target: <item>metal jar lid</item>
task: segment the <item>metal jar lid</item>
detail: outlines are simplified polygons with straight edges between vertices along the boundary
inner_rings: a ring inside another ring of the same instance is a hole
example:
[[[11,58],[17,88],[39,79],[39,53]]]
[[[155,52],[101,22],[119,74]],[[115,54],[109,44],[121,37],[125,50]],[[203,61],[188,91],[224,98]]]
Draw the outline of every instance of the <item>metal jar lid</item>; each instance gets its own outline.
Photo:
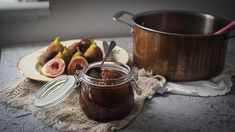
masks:
[[[34,105],[39,108],[48,108],[53,106],[65,100],[74,90],[79,84],[76,84],[80,82],[76,80],[74,76],[71,76],[63,75],[56,78],[51,81],[48,82],[40,88],[36,95],[36,99],[35,100]]]

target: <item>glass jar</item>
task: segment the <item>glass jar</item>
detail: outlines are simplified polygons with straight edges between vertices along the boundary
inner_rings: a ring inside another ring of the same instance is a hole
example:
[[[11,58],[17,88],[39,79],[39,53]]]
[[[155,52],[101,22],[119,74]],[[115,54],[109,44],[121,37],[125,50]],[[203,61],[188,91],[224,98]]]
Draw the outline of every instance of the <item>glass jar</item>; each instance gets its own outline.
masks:
[[[137,78],[133,76],[129,66],[120,63],[114,62],[105,62],[102,69],[106,69],[113,70],[123,73],[122,75],[114,79],[104,79],[91,77],[86,73],[91,69],[100,66],[101,62],[97,62],[89,65],[81,70],[77,71],[74,76],[68,75],[63,75],[56,78],[42,86],[37,93],[34,104],[36,107],[45,109],[54,106],[59,103],[66,101],[66,99],[75,89],[81,87],[78,90],[79,101],[82,109],[88,118],[99,121],[109,121],[121,119],[130,113],[134,105],[134,98],[133,87],[138,95],[141,94],[141,90],[136,84],[135,82]]]
[[[119,78],[112,79],[108,79],[94,78],[90,76],[87,75],[87,72],[92,68],[99,67],[101,62],[97,62],[90,65],[82,70],[78,72],[78,74],[81,80],[81,88],[79,92],[79,99],[81,107],[84,112],[87,116],[88,118],[99,121],[108,121],[121,119],[130,113],[134,105],[134,95],[131,82],[132,77],[132,73],[130,69],[127,65],[119,63],[111,62],[105,62],[103,66],[103,69],[115,70],[124,73],[124,75]]]

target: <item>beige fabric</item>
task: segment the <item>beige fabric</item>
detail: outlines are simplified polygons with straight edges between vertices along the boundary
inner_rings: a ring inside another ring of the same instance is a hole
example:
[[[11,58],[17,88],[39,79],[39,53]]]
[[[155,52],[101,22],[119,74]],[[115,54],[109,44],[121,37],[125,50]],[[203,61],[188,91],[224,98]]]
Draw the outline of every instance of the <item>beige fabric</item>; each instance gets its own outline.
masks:
[[[162,87],[165,83],[165,79],[160,76],[152,76],[151,73],[148,73],[141,69],[138,79],[137,83],[139,87],[140,87],[142,91],[142,95],[139,96],[135,94],[135,103],[134,107],[132,111],[128,116],[121,120],[114,121],[105,123],[98,122],[88,119],[84,114],[80,107],[77,94],[77,89],[63,102],[55,106],[48,109],[41,109],[35,108],[33,104],[37,90],[43,85],[42,83],[26,79],[19,83],[16,87],[9,88],[3,89],[5,90],[0,91],[0,97],[1,97],[0,101],[12,106],[16,107],[20,107],[25,109],[33,113],[35,117],[41,120],[45,125],[50,126],[62,131],[112,131],[120,129],[124,127],[130,123],[130,121],[138,115],[142,108],[146,98],[151,99],[156,92],[151,88]]]

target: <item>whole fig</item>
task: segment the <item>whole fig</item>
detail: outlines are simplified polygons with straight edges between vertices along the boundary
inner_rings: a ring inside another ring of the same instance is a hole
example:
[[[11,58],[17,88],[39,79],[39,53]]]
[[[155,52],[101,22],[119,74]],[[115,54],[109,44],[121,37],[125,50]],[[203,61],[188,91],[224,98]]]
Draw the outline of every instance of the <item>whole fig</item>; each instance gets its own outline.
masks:
[[[66,65],[68,65],[70,60],[72,56],[73,55],[69,52],[67,48],[64,48],[63,52],[59,52],[55,57],[56,58],[60,58],[64,60]]]
[[[89,48],[88,48],[84,54],[84,56],[90,64],[90,62],[95,62],[103,60],[103,54],[100,48],[98,47],[93,39],[91,39],[91,44]]]
[[[60,39],[58,36],[57,38],[55,38],[53,42],[51,42],[48,46],[47,51],[56,51],[58,53],[59,52],[63,52],[64,48],[65,47],[61,44]]]
[[[42,66],[51,59],[55,57],[57,54],[57,52],[53,50],[48,50],[45,52],[41,55],[40,55],[38,59],[40,60],[38,61],[41,66],[42,64]]]
[[[77,48],[79,48],[82,53],[86,53],[84,52],[90,47],[91,43],[90,39],[82,39],[81,41],[77,42],[74,43],[69,46],[68,49],[70,52],[70,53],[75,54],[77,52]]]

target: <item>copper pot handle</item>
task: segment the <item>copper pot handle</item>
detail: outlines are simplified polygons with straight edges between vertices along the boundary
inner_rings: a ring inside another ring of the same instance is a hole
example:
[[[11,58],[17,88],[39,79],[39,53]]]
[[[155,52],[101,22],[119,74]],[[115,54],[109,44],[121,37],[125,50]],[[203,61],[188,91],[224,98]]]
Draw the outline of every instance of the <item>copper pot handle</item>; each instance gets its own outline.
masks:
[[[119,22],[127,25],[131,27],[132,28],[133,28],[133,24],[127,22],[119,18],[121,17],[125,14],[127,14],[131,16],[131,19],[134,15],[135,14],[125,11],[121,11],[117,12],[115,15],[114,13],[113,19],[114,21],[118,21]]]

